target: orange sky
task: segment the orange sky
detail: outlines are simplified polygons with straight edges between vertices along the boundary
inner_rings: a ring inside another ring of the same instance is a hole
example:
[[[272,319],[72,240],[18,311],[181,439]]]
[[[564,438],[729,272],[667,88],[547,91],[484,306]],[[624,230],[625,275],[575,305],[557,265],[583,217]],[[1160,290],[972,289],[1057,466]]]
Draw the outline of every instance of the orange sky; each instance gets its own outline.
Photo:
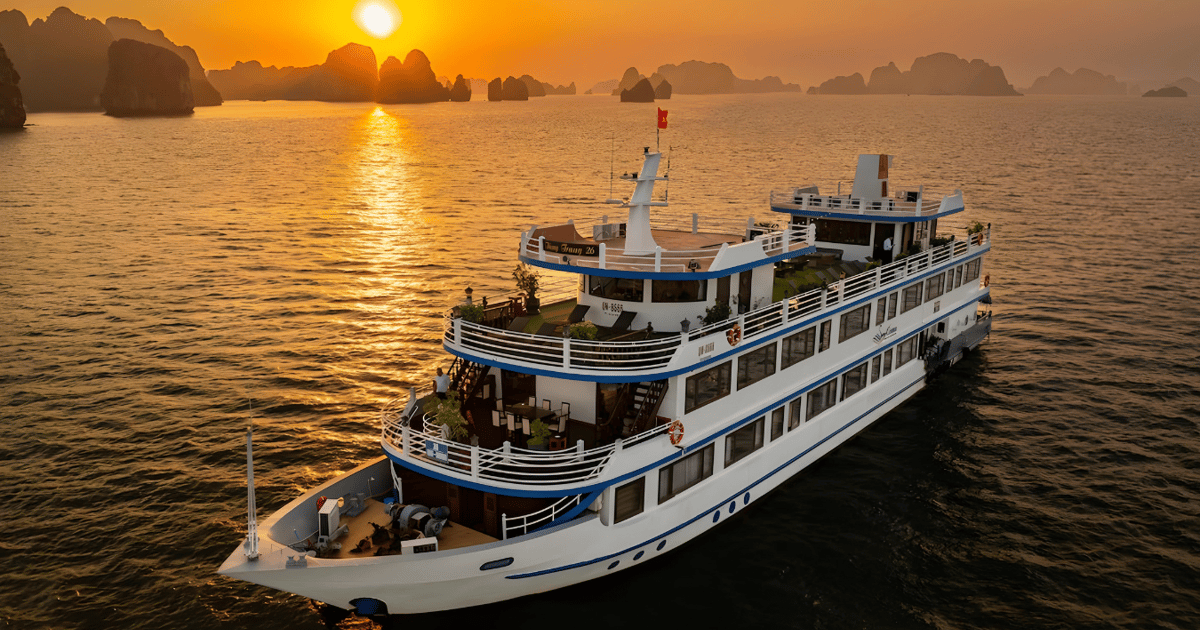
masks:
[[[162,29],[175,43],[193,46],[207,69],[229,68],[235,61],[257,60],[266,65],[310,65],[322,62],[329,51],[352,41],[372,46],[381,61],[389,55],[401,58],[414,47],[426,52],[437,74],[487,78],[528,73],[556,85],[575,81],[581,93],[600,80],[615,79],[630,65],[649,75],[658,65],[695,59],[728,63],[742,79],[774,75],[806,87],[840,74],[863,73],[892,61],[906,71],[916,56],[945,51],[1002,66],[1011,83],[1022,88],[1059,65],[1070,71],[1082,66],[1133,81],[1200,76],[1200,0],[841,0],[834,2],[723,0],[529,0],[508,3],[495,0],[396,0],[404,20],[395,34],[380,40],[362,31],[350,17],[357,0],[80,0],[65,4],[75,12],[102,20],[113,15],[137,19],[152,29]],[[47,15],[64,1],[14,3],[30,20]]]

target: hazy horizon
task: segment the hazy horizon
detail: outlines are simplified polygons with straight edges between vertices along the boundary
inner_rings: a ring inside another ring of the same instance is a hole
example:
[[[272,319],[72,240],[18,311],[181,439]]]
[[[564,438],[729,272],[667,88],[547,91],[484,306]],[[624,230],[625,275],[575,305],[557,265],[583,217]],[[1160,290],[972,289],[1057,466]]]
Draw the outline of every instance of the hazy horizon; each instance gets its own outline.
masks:
[[[254,0],[239,3],[236,11],[224,3],[166,3],[143,0],[17,2],[15,6],[30,21],[46,17],[59,5],[100,22],[112,16],[136,19],[151,30],[161,29],[174,43],[194,47],[206,69],[227,69],[236,62],[256,60],[267,66],[307,66],[322,63],[328,52],[353,41],[373,48],[380,62],[391,55],[401,59],[413,48],[425,51],[438,75],[480,78],[527,74],[556,85],[575,82],[580,93],[600,81],[618,79],[630,65],[647,75],[664,64],[695,60],[726,63],[741,78],[755,79],[770,75],[808,88],[838,75],[863,74],[892,62],[907,71],[914,58],[942,51],[1000,66],[1013,86],[1026,87],[1058,66],[1072,72],[1081,66],[1133,82],[1200,76],[1200,3],[1186,0],[1068,0],[1049,2],[983,0],[969,4],[942,0],[846,0],[842,2],[777,5],[719,0],[703,3],[664,0],[648,3],[546,0],[530,7],[505,7],[481,0],[396,1],[403,20],[393,34],[379,38],[362,29],[351,16],[359,0]]]

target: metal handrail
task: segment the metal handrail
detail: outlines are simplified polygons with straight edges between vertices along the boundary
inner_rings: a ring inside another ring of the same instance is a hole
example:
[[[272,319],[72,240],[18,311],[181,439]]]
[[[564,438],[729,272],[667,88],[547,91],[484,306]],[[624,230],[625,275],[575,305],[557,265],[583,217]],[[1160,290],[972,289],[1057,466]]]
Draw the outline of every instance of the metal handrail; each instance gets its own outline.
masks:
[[[501,515],[501,530],[502,540],[506,540],[511,536],[520,536],[535,530],[544,524],[550,523],[580,503],[583,495],[568,495],[551,505],[536,512],[518,517],[510,518],[505,514]]]
[[[956,190],[953,194],[944,196],[939,203],[926,203],[923,195],[918,201],[912,202],[890,198],[881,199],[877,201],[866,201],[846,194],[832,195],[821,195],[809,193],[797,193],[793,191],[771,191],[770,196],[770,204],[774,207],[808,210],[817,209],[864,215],[890,216],[901,215],[921,216],[936,214],[954,208],[949,206],[957,199],[956,207],[962,207],[962,191]]]

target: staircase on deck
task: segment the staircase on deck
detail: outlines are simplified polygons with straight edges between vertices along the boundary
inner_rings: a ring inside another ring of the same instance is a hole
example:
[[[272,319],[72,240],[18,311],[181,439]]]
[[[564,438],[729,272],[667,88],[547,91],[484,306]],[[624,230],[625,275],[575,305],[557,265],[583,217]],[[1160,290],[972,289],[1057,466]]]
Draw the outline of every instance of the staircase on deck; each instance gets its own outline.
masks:
[[[612,411],[609,416],[598,427],[598,440],[603,443],[619,437],[628,437],[653,428],[656,424],[658,411],[665,397],[668,381],[664,379],[647,383],[627,383],[620,389]]]

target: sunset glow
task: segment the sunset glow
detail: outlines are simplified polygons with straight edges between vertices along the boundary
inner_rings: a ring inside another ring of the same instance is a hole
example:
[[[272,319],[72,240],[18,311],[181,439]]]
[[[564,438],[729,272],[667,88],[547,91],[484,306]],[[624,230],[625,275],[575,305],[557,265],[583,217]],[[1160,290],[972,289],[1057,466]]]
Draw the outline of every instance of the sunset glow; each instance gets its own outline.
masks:
[[[390,0],[366,0],[358,4],[354,11],[354,18],[359,27],[369,34],[380,39],[388,37],[399,27],[401,20],[399,9]]]

